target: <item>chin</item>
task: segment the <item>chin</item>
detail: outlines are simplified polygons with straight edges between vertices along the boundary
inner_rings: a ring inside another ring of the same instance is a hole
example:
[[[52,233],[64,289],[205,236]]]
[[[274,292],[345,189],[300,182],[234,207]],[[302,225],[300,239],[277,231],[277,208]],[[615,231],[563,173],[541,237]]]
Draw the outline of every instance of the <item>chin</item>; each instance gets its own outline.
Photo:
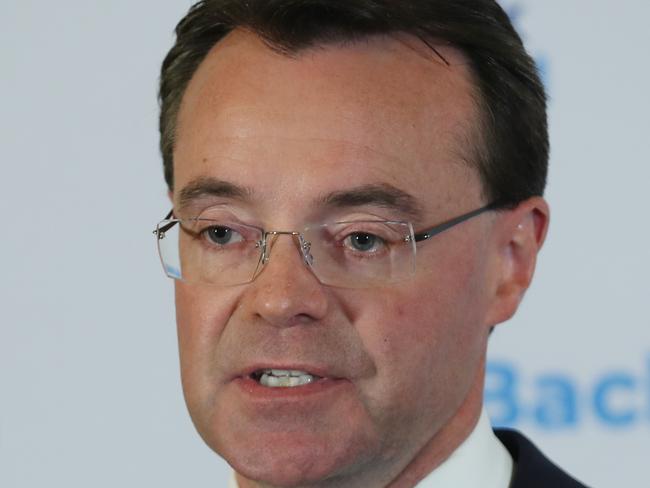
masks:
[[[260,434],[256,436],[243,436],[227,444],[222,443],[214,449],[241,475],[249,479],[274,485],[291,487],[320,482],[328,480],[331,486],[336,486],[335,480],[341,476],[349,476],[359,462],[360,449],[351,449],[351,445],[333,437],[328,439],[308,434],[304,435],[296,432],[288,432],[281,434]]]

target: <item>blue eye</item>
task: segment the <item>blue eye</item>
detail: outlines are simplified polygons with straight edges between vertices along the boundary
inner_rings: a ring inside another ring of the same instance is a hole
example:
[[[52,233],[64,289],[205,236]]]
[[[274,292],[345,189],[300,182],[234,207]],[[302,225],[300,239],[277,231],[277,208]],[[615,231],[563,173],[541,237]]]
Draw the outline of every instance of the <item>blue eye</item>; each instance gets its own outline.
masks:
[[[368,233],[357,232],[352,234],[348,236],[349,246],[353,248],[356,251],[365,252],[369,252],[374,250],[383,243],[383,240],[375,235]]]
[[[233,241],[238,241],[242,239],[237,232],[232,229],[228,227],[222,226],[214,226],[204,230],[204,234],[210,242],[220,245],[225,245]]]

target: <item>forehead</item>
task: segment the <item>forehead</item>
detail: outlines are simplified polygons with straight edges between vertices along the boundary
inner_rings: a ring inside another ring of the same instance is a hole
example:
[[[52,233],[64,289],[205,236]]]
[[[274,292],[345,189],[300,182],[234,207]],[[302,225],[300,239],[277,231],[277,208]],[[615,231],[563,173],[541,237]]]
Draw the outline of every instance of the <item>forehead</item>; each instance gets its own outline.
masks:
[[[285,189],[298,196],[341,190],[345,185],[389,184],[422,196],[424,206],[435,195],[438,201],[461,199],[470,193],[478,197],[480,185],[476,173],[468,165],[478,117],[471,75],[464,57],[455,49],[440,47],[450,66],[445,65],[424,43],[408,37],[375,37],[352,43],[311,48],[292,55],[281,54],[271,49],[254,34],[236,30],[215,46],[198,69],[186,90],[178,117],[174,157],[175,193],[198,178],[212,176],[255,190],[263,199]]]

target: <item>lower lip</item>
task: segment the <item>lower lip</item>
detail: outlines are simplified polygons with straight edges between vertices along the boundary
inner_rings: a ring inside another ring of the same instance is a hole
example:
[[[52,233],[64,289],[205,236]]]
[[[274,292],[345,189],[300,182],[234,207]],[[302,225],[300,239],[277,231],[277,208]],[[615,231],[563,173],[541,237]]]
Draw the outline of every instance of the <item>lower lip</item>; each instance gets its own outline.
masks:
[[[323,378],[317,379],[310,383],[304,385],[293,387],[267,387],[262,385],[257,381],[250,377],[239,377],[234,382],[247,394],[256,399],[262,400],[267,399],[299,399],[304,397],[327,393],[331,393],[335,389],[350,385],[349,381],[342,379]]]

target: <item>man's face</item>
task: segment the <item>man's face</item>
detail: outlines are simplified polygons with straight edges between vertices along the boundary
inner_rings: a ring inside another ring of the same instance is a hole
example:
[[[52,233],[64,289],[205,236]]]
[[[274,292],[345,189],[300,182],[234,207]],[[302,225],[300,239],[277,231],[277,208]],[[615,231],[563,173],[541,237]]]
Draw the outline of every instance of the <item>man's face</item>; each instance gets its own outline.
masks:
[[[183,386],[191,417],[204,440],[246,477],[280,485],[329,479],[333,486],[372,486],[387,482],[401,470],[472,402],[479,408],[483,365],[494,287],[492,254],[494,215],[487,213],[417,246],[417,271],[409,281],[367,289],[347,289],[322,285],[302,260],[293,238],[281,236],[273,246],[269,262],[254,282],[229,288],[176,282],[176,302]],[[477,173],[463,161],[470,157],[477,116],[470,77],[460,54],[449,49],[443,51],[453,66],[446,66],[414,40],[379,38],[348,45],[318,48],[287,57],[274,52],[252,35],[236,31],[216,46],[198,70],[186,92],[180,112],[174,157],[175,186],[173,195],[176,216],[194,217],[217,205],[239,221],[272,230],[298,230],[312,223],[365,219],[411,220],[416,231],[484,205]],[[331,194],[356,193],[369,185],[409,193],[415,205],[410,210],[378,201],[349,198],[341,205],[323,204]],[[310,385],[291,388],[271,388],[260,385],[251,375],[260,369],[306,370],[322,378]],[[216,180],[237,186],[243,192],[218,192],[214,185],[192,192],[188,201],[180,202],[182,190]]]

